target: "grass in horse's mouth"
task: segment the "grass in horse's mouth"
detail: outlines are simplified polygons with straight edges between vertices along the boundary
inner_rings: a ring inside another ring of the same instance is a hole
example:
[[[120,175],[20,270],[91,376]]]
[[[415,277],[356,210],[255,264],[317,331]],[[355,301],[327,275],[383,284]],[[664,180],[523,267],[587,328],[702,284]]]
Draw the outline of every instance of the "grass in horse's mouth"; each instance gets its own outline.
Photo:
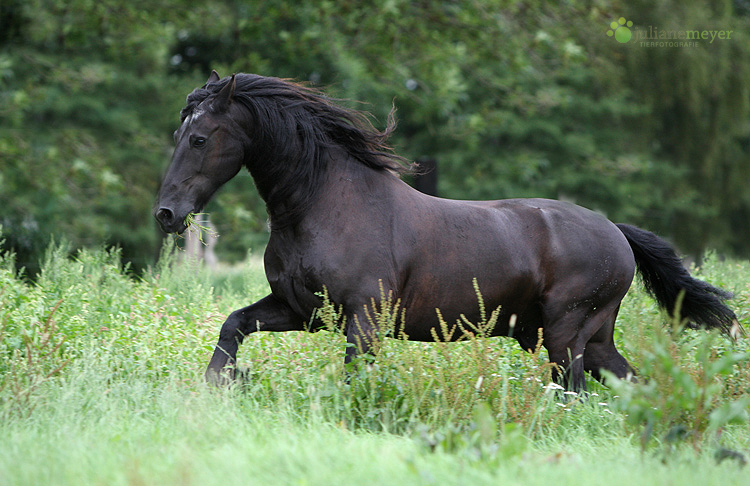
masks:
[[[218,238],[219,235],[214,228],[203,223],[201,216],[207,215],[207,213],[189,213],[185,219],[184,223],[187,228],[186,231],[190,232],[194,232],[198,234],[198,237],[202,244],[207,245],[206,241],[204,239],[204,234],[213,238]]]

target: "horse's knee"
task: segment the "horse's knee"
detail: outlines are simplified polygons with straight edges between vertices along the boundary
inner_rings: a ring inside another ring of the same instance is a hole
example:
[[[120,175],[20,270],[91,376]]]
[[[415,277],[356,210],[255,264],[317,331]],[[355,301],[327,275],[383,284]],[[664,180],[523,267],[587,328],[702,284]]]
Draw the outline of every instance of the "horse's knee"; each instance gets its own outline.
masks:
[[[243,308],[235,311],[230,314],[222,325],[219,335],[219,341],[221,342],[238,341],[240,344],[249,330],[244,329],[248,320],[246,312]]]

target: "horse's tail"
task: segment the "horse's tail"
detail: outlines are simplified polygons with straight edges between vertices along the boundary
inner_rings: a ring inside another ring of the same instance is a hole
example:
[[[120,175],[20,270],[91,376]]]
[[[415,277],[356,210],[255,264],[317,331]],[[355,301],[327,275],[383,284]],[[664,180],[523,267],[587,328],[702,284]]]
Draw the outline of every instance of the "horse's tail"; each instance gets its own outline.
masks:
[[[694,278],[687,271],[673,248],[665,241],[654,234],[630,225],[616,224],[631,246],[637,266],[647,292],[655,298],[659,305],[670,313],[679,312],[679,316],[688,320],[688,325],[692,327],[700,326],[719,329],[730,337],[736,337],[743,332],[735,314],[723,301],[732,298],[731,293]]]

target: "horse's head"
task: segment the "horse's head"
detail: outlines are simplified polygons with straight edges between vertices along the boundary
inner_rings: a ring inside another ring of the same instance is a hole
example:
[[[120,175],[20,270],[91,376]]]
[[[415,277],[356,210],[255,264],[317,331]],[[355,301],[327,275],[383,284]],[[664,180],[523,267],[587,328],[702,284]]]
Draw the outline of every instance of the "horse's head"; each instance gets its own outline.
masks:
[[[228,114],[235,88],[234,76],[217,93],[196,101],[184,111],[180,128],[174,133],[175,147],[170,165],[162,182],[154,209],[154,215],[165,232],[180,233],[186,229],[185,219],[192,213],[200,212],[211,197],[221,186],[237,174],[242,167],[244,156],[244,149],[242,131]],[[214,71],[206,84],[220,82],[219,75]]]
[[[376,131],[365,114],[339,106],[319,91],[287,80],[242,73],[222,80],[214,71],[205,86],[195,90],[188,96],[187,105],[181,112],[182,125],[175,133],[175,148],[171,164],[162,183],[154,210],[155,217],[166,232],[183,232],[186,228],[185,219],[192,213],[199,212],[218,188],[237,174],[244,164],[249,170],[259,194],[264,201],[273,227],[280,228],[297,222],[319,193],[334,159],[359,161],[365,168],[402,174],[406,170],[385,142],[396,124],[391,118],[385,132]]]

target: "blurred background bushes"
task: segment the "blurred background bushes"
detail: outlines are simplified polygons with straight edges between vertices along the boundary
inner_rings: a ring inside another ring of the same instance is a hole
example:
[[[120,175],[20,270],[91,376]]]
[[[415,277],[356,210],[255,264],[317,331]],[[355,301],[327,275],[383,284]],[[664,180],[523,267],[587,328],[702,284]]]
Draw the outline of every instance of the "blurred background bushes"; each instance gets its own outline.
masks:
[[[671,238],[683,252],[698,258],[709,247],[742,258],[750,256],[750,5],[744,0],[681,2],[675,0],[641,1],[391,1],[383,2],[294,0],[189,2],[182,0],[0,0],[0,221],[7,246],[31,275],[51,237],[68,240],[73,247],[116,245],[136,270],[154,262],[162,237],[150,214],[158,183],[171,155],[172,137],[185,96],[216,68],[223,76],[238,71],[293,78],[318,86],[354,107],[372,112],[382,124],[394,101],[400,125],[392,143],[409,159],[431,158],[439,161],[439,195],[454,198],[489,199],[533,196],[563,198],[602,212],[615,221],[637,224]],[[242,172],[207,209],[222,236],[216,249],[224,261],[242,260],[248,247],[261,249],[266,239],[265,211],[248,175]],[[633,29],[734,31],[729,39],[687,47],[646,47],[635,37],[625,45],[606,35],[610,22],[622,16],[634,22]]]

